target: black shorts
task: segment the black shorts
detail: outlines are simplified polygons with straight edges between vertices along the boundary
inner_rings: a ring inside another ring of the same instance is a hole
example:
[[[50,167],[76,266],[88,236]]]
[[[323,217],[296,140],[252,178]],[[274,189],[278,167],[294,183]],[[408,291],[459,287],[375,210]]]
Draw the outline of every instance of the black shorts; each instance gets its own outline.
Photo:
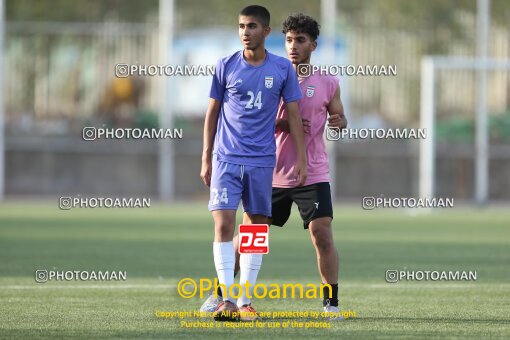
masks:
[[[290,188],[272,188],[272,224],[281,227],[287,222],[291,212],[291,208],[293,201],[297,204],[301,217],[304,223],[304,228],[308,229],[309,223],[315,219],[322,217],[329,217],[333,218],[333,210],[332,205],[330,184],[327,182],[321,182],[312,185]]]

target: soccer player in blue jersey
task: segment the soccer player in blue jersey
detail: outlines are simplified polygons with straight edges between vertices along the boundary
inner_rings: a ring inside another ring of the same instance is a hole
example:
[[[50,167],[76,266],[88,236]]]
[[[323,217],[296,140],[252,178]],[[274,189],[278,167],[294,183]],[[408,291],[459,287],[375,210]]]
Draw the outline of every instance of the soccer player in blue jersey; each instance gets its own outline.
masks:
[[[234,282],[235,255],[233,242],[236,212],[241,200],[244,208],[243,224],[267,224],[271,213],[272,182],[273,170],[276,163],[275,121],[281,97],[285,103],[291,135],[296,145],[297,159],[294,174],[298,185],[303,185],[307,176],[307,167],[304,146],[303,128],[297,102],[302,96],[297,76],[290,61],[270,53],[264,48],[264,41],[270,32],[270,14],[263,6],[247,6],[240,12],[238,31],[244,49],[218,60],[211,87],[209,104],[205,119],[201,177],[205,185],[210,187],[209,209],[212,213],[215,231],[213,247],[214,261],[219,283],[227,288],[222,291],[223,299],[215,313],[215,320],[232,320],[236,314],[257,316],[249,298],[253,292],[243,292],[236,305],[228,293],[230,287]],[[262,261],[262,254],[240,254],[240,283],[243,288],[248,280],[254,287]]]

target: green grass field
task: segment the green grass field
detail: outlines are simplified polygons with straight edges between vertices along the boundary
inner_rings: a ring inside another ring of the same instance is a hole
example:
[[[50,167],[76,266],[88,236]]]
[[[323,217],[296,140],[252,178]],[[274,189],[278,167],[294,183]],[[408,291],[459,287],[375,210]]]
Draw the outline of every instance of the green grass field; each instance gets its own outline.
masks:
[[[212,254],[213,227],[205,203],[158,204],[144,210],[98,209],[77,209],[62,212],[52,203],[8,203],[0,206],[0,338],[70,337],[89,338],[235,338],[313,338],[321,336],[352,338],[510,338],[510,211],[501,209],[474,210],[459,208],[440,211],[430,215],[411,215],[402,210],[364,211],[357,207],[336,209],[334,225],[336,242],[341,256],[340,300],[342,309],[357,312],[357,318],[331,324],[330,328],[288,328],[228,329],[181,328],[180,320],[156,318],[155,311],[192,311],[200,308],[200,298],[184,299],[177,295],[176,284],[182,278],[214,278]],[[292,220],[284,229],[271,230],[270,253],[265,257],[259,283],[320,283],[314,251],[307,232],[303,231],[295,208]],[[426,270],[469,270],[477,272],[477,282],[401,282],[393,284],[385,282],[385,271],[391,269]],[[53,281],[42,284],[34,282],[34,273],[36,269],[128,271],[125,282]],[[253,302],[259,311],[285,310],[290,311],[321,310],[321,301],[306,299],[265,300]],[[280,323],[291,319],[264,320]]]

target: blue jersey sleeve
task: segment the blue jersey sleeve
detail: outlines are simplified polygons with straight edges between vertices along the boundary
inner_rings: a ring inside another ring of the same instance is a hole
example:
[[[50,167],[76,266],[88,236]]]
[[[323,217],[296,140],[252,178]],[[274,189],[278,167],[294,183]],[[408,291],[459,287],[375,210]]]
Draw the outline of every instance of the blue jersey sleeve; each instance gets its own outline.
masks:
[[[284,83],[282,92],[282,96],[285,103],[296,101],[302,98],[302,93],[300,88],[298,79],[297,74],[293,67],[291,63],[287,61],[287,76]]]
[[[215,72],[213,76],[210,92],[210,98],[215,99],[221,101],[223,100],[225,90],[224,67],[224,63],[223,65],[222,59],[219,59],[217,63],[215,68]]]

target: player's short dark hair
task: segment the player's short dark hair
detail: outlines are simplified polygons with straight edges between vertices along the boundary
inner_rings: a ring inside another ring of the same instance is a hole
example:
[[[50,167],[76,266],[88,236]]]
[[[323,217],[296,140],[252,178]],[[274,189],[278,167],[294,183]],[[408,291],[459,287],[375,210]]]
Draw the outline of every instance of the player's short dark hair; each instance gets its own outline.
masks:
[[[242,9],[239,14],[241,16],[252,16],[258,18],[263,26],[269,26],[270,22],[270,13],[265,7],[257,5],[251,5]]]
[[[289,31],[297,33],[304,33],[309,35],[314,42],[317,39],[320,33],[320,26],[316,20],[309,16],[305,15],[302,13],[299,13],[288,16],[283,23],[282,33],[286,34]]]

